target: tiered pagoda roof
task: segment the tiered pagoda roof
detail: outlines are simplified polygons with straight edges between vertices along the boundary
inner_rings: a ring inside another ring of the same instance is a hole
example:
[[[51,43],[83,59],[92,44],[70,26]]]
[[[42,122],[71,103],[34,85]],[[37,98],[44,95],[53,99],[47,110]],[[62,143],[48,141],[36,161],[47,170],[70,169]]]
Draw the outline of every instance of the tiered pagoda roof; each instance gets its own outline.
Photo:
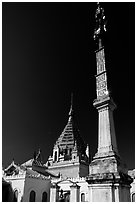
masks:
[[[56,145],[58,145],[60,149],[71,148],[73,149],[75,145],[76,146],[77,146],[78,151],[81,151],[81,154],[86,148],[86,144],[80,135],[80,133],[75,121],[75,118],[73,108],[73,100],[71,96],[71,105],[69,113],[69,118],[67,124],[64,129],[60,136],[59,137],[56,142]]]

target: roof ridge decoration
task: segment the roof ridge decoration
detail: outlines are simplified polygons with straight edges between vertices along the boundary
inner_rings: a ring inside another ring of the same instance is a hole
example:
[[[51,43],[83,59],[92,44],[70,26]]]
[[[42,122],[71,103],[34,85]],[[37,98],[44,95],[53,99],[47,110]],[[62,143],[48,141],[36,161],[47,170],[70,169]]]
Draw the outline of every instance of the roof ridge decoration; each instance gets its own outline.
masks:
[[[6,168],[5,167],[5,171],[9,170],[12,166],[16,168],[17,166],[14,161],[14,159],[13,159],[10,165]]]
[[[32,163],[32,165],[35,164],[40,165],[38,166],[43,166],[42,158],[41,153],[41,149],[39,147],[38,152],[37,154],[35,150],[34,153],[34,159]]]

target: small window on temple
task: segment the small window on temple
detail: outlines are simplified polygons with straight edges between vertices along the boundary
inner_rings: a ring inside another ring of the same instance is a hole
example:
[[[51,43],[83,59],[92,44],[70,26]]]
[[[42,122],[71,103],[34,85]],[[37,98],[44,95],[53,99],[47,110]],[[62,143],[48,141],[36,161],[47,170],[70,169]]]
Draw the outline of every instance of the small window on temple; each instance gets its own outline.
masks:
[[[132,196],[131,201],[134,202],[135,202],[135,193],[133,193]]]
[[[81,196],[81,202],[85,202],[85,193],[82,193]]]
[[[17,202],[18,200],[18,191],[16,189],[14,192],[14,202]]]
[[[42,197],[42,202],[47,202],[47,192],[43,192]]]
[[[57,161],[57,152],[55,152],[55,161]]]
[[[32,190],[30,193],[29,202],[35,202],[35,198],[36,194],[35,191]]]

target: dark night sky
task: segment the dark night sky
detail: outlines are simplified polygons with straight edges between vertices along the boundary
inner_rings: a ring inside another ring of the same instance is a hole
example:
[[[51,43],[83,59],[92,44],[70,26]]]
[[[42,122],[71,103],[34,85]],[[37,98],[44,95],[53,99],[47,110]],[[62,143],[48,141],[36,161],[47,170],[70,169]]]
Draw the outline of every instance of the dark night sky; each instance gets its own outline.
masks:
[[[2,6],[2,108],[3,112],[2,117],[2,153],[3,165],[6,166],[14,159],[16,163],[22,163],[33,157],[33,151],[40,147],[42,151],[43,160],[46,161],[47,157],[51,154],[53,145],[61,133],[68,120],[68,114],[70,106],[70,97],[72,91],[74,94],[74,106],[77,123],[82,136],[86,142],[90,144],[90,150],[93,157],[97,150],[97,131],[98,115],[97,111],[93,106],[93,101],[96,97],[95,84],[96,65],[95,58],[95,46],[92,36],[95,23],[94,18],[96,3],[51,3],[8,3],[4,2]],[[108,28],[106,45],[108,53],[106,60],[111,93],[114,100],[117,105],[117,109],[114,112],[115,127],[119,153],[130,169],[135,168],[135,66],[135,3],[101,3],[105,10],[105,14],[108,21]]]

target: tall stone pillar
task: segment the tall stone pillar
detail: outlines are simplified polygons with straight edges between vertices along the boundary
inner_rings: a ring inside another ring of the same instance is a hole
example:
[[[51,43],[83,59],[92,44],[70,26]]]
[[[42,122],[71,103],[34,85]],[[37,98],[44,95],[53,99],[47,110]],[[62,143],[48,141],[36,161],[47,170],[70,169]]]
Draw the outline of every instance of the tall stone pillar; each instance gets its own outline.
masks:
[[[96,53],[97,70],[96,81],[96,89],[97,97],[93,103],[94,107],[98,110],[98,147],[97,152],[93,158],[90,166],[89,175],[87,178],[87,182],[89,183],[89,200],[92,202],[130,202],[130,184],[132,181],[131,177],[127,175],[127,170],[125,165],[122,161],[118,152],[115,131],[113,117],[113,112],[116,106],[110,94],[108,89],[107,78],[107,73],[105,65],[105,54],[103,42],[106,29],[105,25],[106,25],[105,19],[104,10],[98,2],[98,7],[96,11],[95,17],[96,21],[96,27],[94,31],[94,39],[98,47]]]
[[[50,191],[50,202],[57,202],[59,199],[59,188],[60,188],[57,184],[53,183],[51,186]]]
[[[70,197],[70,202],[79,202],[80,196],[80,186],[76,185],[78,184],[72,184],[74,185],[70,186],[71,190]]]

